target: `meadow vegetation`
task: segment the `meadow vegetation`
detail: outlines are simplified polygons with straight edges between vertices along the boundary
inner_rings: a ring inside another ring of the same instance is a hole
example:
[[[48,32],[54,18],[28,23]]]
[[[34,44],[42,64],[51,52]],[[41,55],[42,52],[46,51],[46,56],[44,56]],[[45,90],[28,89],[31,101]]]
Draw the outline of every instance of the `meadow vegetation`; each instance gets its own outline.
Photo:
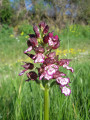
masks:
[[[34,81],[26,82],[25,83],[26,77],[24,74],[22,77],[17,76],[22,69],[21,66],[23,63],[23,61],[27,61],[34,62],[22,53],[26,50],[27,46],[26,47],[26,42],[28,38],[28,33],[33,33],[33,29],[30,25],[26,24],[28,25],[22,25],[18,27],[18,34],[16,34],[13,27],[9,27],[8,25],[3,25],[1,29],[0,30],[0,120],[43,120],[43,92],[40,88]],[[68,97],[64,96],[61,92],[59,87],[55,86],[50,90],[50,120],[89,120],[90,118],[90,100],[89,102],[90,94],[90,87],[89,89],[90,81],[90,72],[89,74],[90,66],[90,50],[89,52],[90,45],[89,47],[90,41],[90,27],[88,26],[83,26],[76,24],[75,25],[71,25],[66,27],[66,28],[61,30],[61,31],[52,27],[52,31],[55,30],[54,33],[58,35],[61,41],[60,43],[60,47],[56,52],[59,56],[61,58],[71,58],[72,60],[71,65],[74,69],[74,73],[72,74],[68,70],[68,72],[64,70],[61,68],[62,71],[67,72],[68,77],[71,79],[71,88],[72,92],[70,96]]]

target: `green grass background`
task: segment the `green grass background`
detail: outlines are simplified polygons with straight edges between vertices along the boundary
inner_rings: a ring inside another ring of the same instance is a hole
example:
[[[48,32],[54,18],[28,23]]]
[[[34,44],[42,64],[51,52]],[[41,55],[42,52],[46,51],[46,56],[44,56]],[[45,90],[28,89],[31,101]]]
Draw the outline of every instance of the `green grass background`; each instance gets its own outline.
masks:
[[[26,42],[27,38],[25,38],[26,34],[24,30],[24,35],[21,36],[20,34],[17,36],[10,37],[11,34],[14,35],[13,28],[10,28],[6,29],[5,27],[0,30],[0,120],[43,120],[43,109],[44,105],[43,96],[44,93],[40,88],[34,81],[26,82],[24,81],[27,79],[25,73],[22,77],[18,76],[18,75],[22,69],[21,65],[24,64],[19,61],[20,60],[26,60],[28,57],[23,54],[23,51],[27,49],[27,47]],[[65,49],[71,49],[69,48],[78,49],[85,49],[86,53],[81,55],[72,56],[69,54],[65,57],[66,56],[62,56],[62,58],[72,58],[72,62],[69,64],[74,68],[74,72],[73,74],[69,71],[63,69],[63,72],[67,73],[67,77],[70,77],[71,83],[71,91],[72,89],[71,95],[67,97],[62,94],[61,93],[59,86],[55,86],[51,88],[50,93],[50,120],[89,120],[90,118],[90,51],[89,53],[90,45],[90,31],[89,26],[86,26],[75,25],[71,26],[67,26],[66,29],[59,31],[56,29],[54,34],[58,34],[61,41],[60,44],[60,49],[64,50]],[[30,27],[31,33],[32,31],[32,27]]]

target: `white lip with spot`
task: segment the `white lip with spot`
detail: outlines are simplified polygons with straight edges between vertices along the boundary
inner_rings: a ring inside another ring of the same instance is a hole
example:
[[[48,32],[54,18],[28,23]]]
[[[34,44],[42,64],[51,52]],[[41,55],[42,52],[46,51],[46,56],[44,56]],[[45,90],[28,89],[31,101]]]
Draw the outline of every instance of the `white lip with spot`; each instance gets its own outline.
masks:
[[[63,92],[65,96],[70,95],[71,91],[70,89],[65,86],[62,88],[62,94]]]
[[[67,85],[70,81],[69,80],[69,78],[65,78],[59,77],[55,80],[62,86],[63,86]]]

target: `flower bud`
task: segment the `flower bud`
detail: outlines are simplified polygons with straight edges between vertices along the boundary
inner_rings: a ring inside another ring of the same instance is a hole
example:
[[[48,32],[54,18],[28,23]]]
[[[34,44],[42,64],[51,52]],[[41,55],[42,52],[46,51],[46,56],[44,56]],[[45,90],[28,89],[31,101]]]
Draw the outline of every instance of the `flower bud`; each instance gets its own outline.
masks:
[[[43,33],[44,34],[48,33],[49,28],[48,24],[47,26],[45,22],[41,22],[39,25],[40,28]]]
[[[28,73],[27,72],[27,77],[31,79],[32,80],[36,80],[37,79],[37,75],[36,72],[32,71]]]
[[[28,46],[30,43],[32,47],[34,47],[38,45],[37,39],[34,37],[30,38],[29,37],[29,41],[27,41]]]
[[[45,22],[40,22],[39,26],[42,31],[43,31],[46,25]]]
[[[49,27],[50,26],[46,25],[43,31],[43,35],[44,34],[48,33]]]
[[[27,63],[24,65],[21,66],[24,67],[26,69],[33,69],[34,67],[35,66],[31,63]]]
[[[48,43],[49,37],[47,34],[45,37],[44,35],[43,41],[44,43]]]
[[[41,37],[40,36],[39,28],[35,25],[34,24],[33,29],[35,33],[37,38]]]
[[[35,55],[27,53],[24,53],[32,59],[35,60],[36,59]]]

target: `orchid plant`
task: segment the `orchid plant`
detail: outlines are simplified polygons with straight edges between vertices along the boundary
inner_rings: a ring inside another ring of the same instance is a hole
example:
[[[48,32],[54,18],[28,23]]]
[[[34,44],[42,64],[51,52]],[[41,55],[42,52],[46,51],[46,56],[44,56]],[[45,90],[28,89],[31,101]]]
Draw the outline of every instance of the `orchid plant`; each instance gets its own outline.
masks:
[[[67,75],[60,71],[59,70],[59,69],[61,66],[66,69],[71,71],[72,72],[74,71],[73,68],[68,66],[70,61],[72,60],[68,59],[60,59],[59,61],[59,58],[55,51],[53,51],[59,47],[60,47],[60,41],[58,35],[53,36],[53,32],[47,32],[49,31],[49,27],[45,22],[41,22],[39,25],[39,26],[34,25],[33,28],[35,34],[29,34],[29,39],[27,41],[28,49],[24,51],[25,54],[33,60],[34,60],[34,63],[29,63],[25,62],[25,64],[21,66],[25,68],[20,74],[19,72],[19,76],[23,75],[26,71],[30,71],[28,72],[27,73],[27,80],[25,81],[30,81],[32,80],[36,82],[36,83],[40,85],[40,86],[44,91],[44,120],[49,120],[49,102],[50,104],[49,97],[49,91],[52,86],[55,85],[59,86],[61,90],[61,94],[62,93],[66,96],[70,95],[71,91],[70,86],[68,84],[70,83],[70,79],[65,77]],[[33,50],[35,54],[28,53]],[[39,63],[39,67],[36,67],[35,64]]]

